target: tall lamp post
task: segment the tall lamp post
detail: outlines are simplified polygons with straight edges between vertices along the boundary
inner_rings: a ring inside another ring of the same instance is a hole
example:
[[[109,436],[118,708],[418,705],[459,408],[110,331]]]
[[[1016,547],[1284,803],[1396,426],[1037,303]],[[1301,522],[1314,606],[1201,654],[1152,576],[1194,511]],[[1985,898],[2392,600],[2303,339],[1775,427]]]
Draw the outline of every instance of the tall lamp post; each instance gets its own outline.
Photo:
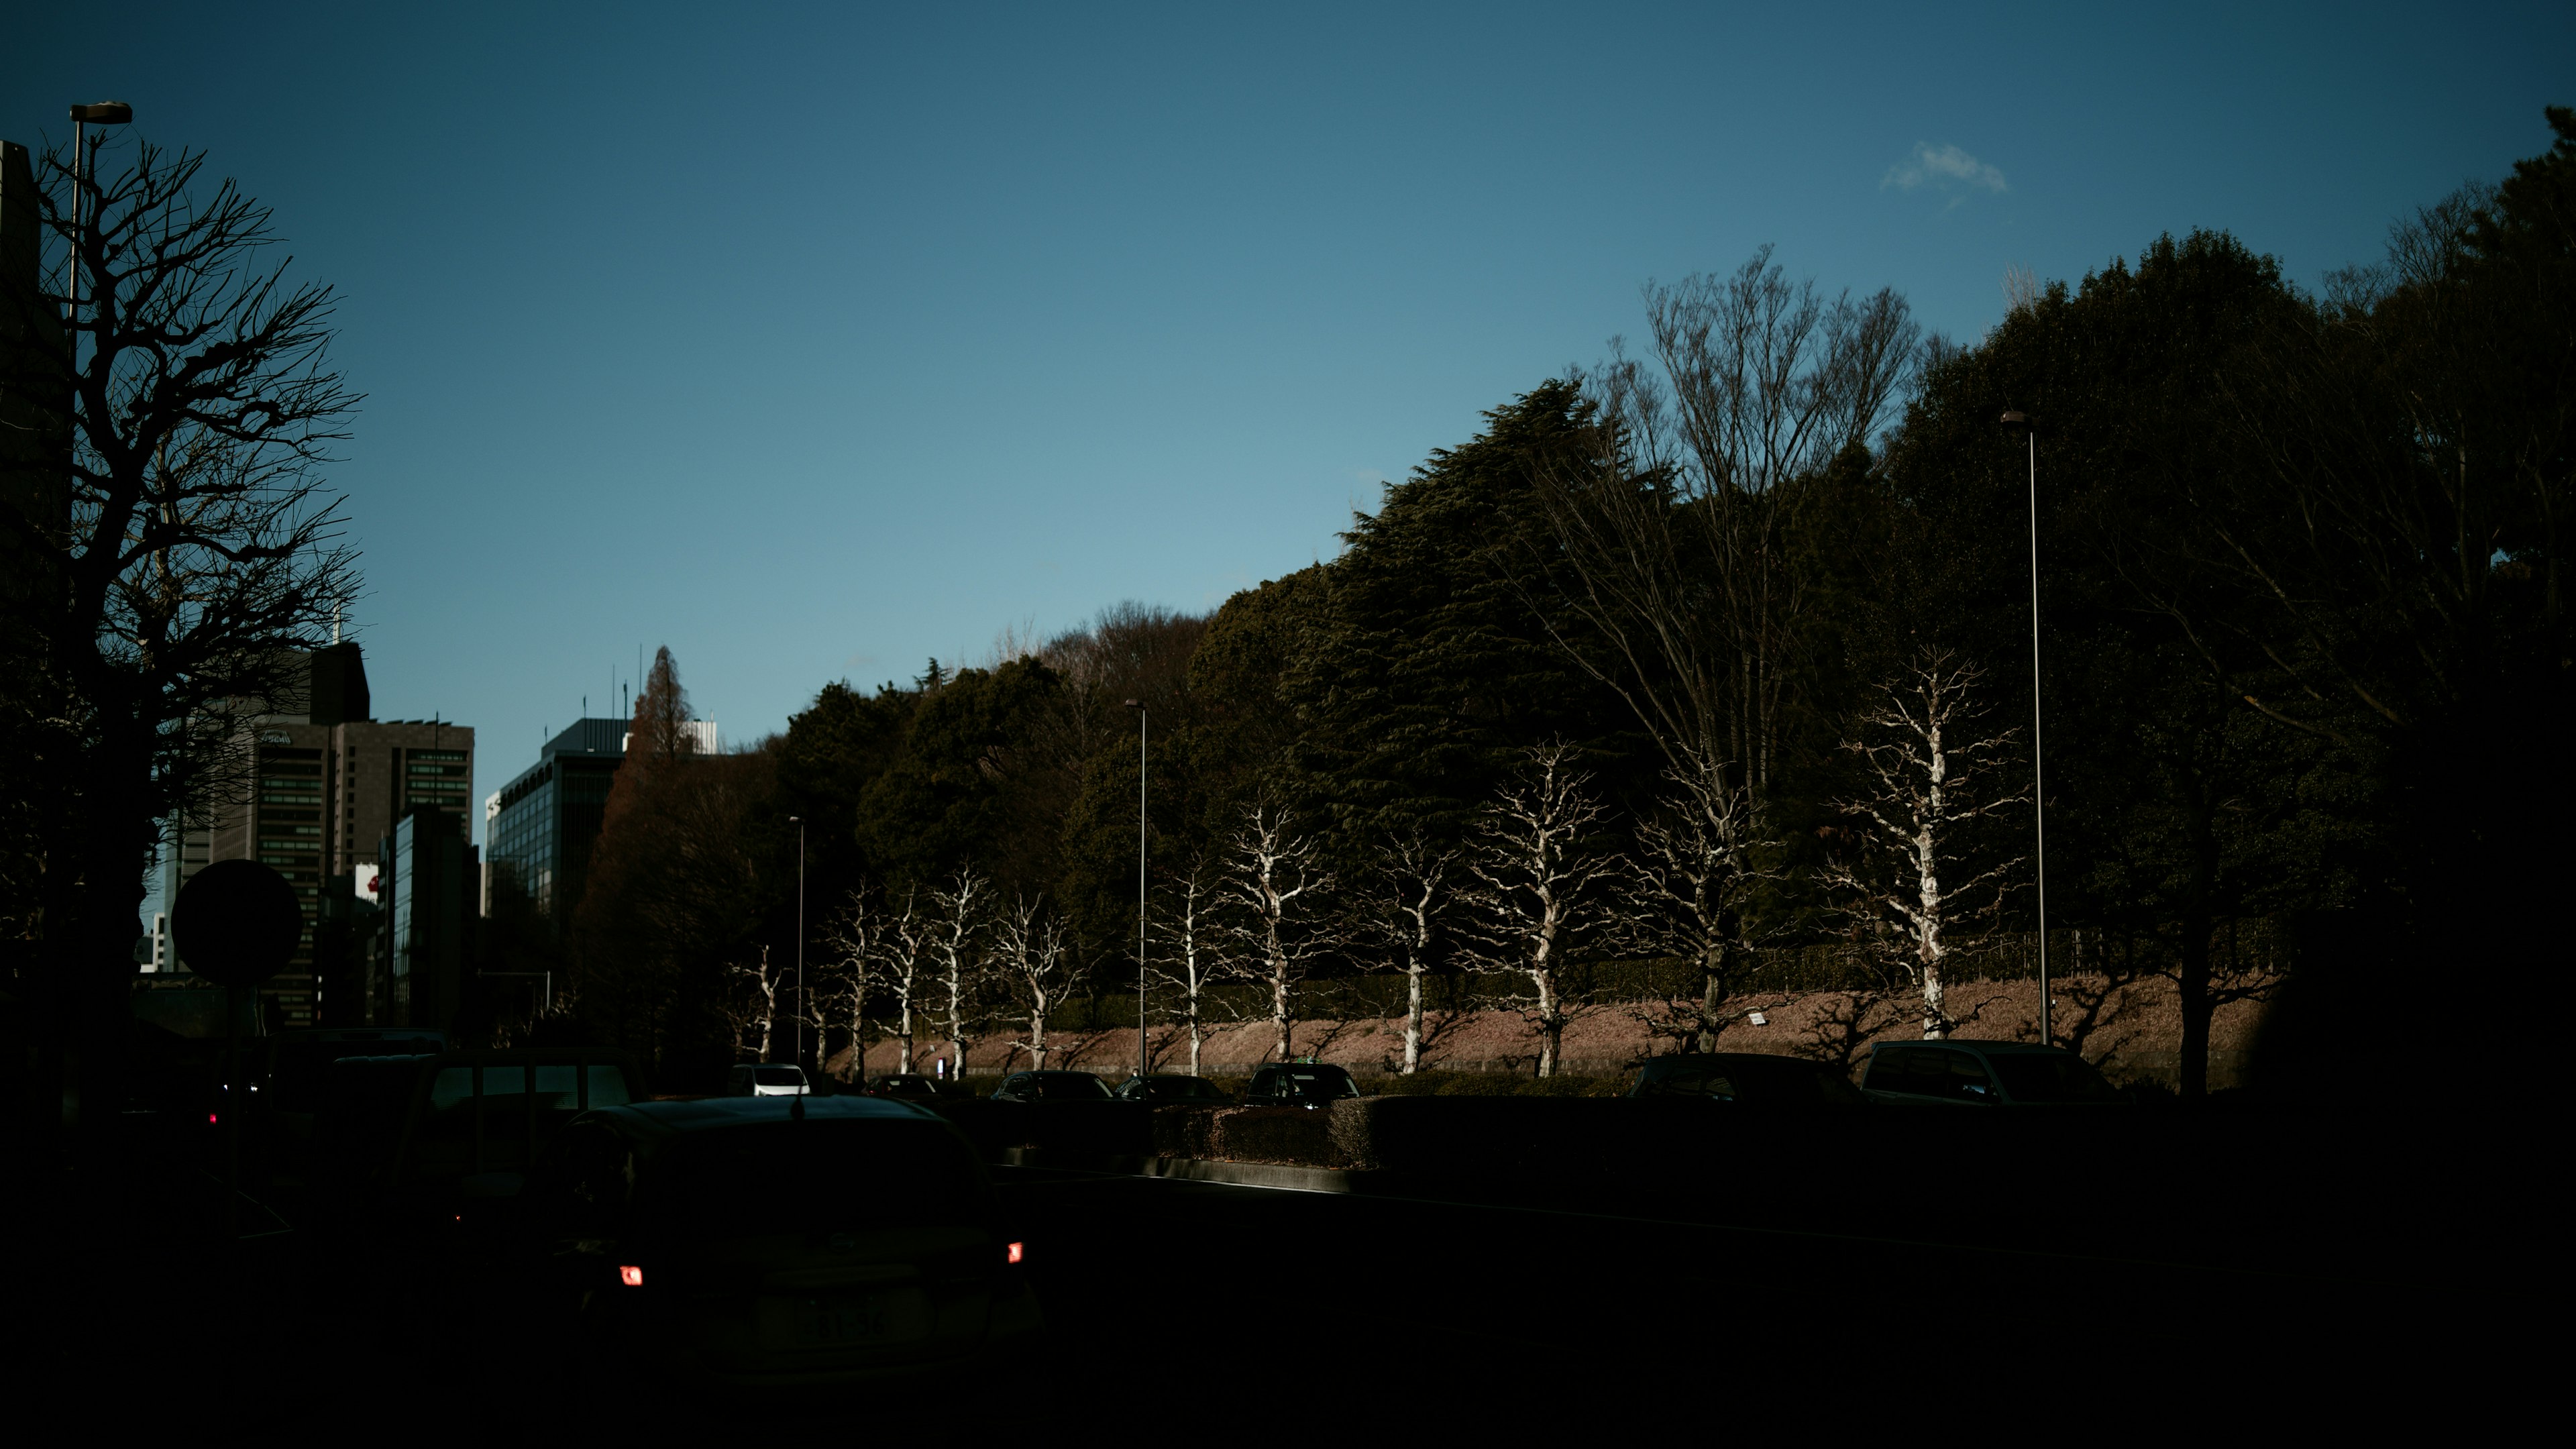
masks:
[[[796,1058],[801,1080],[806,1066],[804,1039],[807,1010],[805,971],[805,916],[806,828],[801,815],[789,819],[798,826],[798,868],[796,974]],[[808,1089],[800,1084],[799,1095]]]
[[[76,328],[80,291],[80,271],[82,256],[82,221],[89,164],[86,143],[86,127],[93,124],[104,126],[130,124],[134,112],[128,103],[111,102],[69,106],[69,118],[75,122],[73,241],[67,268],[67,325]],[[79,347],[76,329],[67,339],[72,368],[77,372]]]
[[[1148,711],[1141,699],[1127,699],[1126,706],[1136,711],[1139,721],[1139,840],[1138,863],[1138,965],[1139,969],[1138,1010],[1137,1075],[1141,1094],[1147,1071],[1146,1019],[1146,984],[1147,874],[1146,759]]]
[[[2036,838],[2039,963],[2039,1025],[2043,1045],[2052,1044],[2045,876],[2044,777],[2041,727],[2040,614],[2037,545],[2035,428],[2026,412],[2012,410],[2002,413],[2001,425],[2024,435],[2028,460],[2029,538],[2032,655],[2034,807]]]

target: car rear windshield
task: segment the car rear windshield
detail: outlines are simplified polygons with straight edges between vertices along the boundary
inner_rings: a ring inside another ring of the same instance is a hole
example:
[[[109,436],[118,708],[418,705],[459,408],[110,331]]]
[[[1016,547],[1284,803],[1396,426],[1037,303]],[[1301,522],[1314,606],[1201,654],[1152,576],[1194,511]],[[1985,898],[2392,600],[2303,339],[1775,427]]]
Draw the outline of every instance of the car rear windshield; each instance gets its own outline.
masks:
[[[1288,1071],[1275,1089],[1311,1098],[1356,1097],[1360,1095],[1355,1083],[1347,1073],[1336,1069],[1319,1071]]]
[[[533,1071],[537,1110],[569,1112],[582,1108],[580,1067],[572,1063],[534,1065],[487,1065],[483,1070],[483,1091],[487,1112],[518,1111],[524,1106],[519,1099],[531,1089],[528,1074]],[[450,1065],[439,1070],[432,1088],[431,1103],[433,1114],[440,1115],[459,1109],[469,1110],[473,1093],[473,1068]],[[587,1067],[587,1107],[623,1105],[630,1100],[623,1071],[616,1065],[592,1064]],[[493,1099],[510,1098],[506,1105]]]
[[[975,1221],[982,1210],[980,1182],[968,1150],[937,1123],[895,1120],[819,1120],[758,1123],[696,1133],[673,1142],[656,1173],[656,1201],[671,1232],[687,1241],[714,1241],[778,1234],[812,1235],[891,1226],[918,1226]]]
[[[1032,1074],[1012,1088],[1017,1095],[1037,1097],[1042,1100],[1097,1100],[1109,1097],[1108,1089],[1097,1077],[1087,1073],[1059,1073]]]
[[[2117,1093],[2093,1066],[2074,1055],[2050,1054],[1997,1054],[1989,1059],[2013,1101],[2028,1103],[2071,1103],[2117,1101]]]
[[[268,1106],[277,1111],[316,1112],[330,1065],[344,1059],[419,1055],[441,1051],[445,1043],[435,1037],[383,1037],[338,1041],[288,1040],[275,1048],[274,1067],[267,1089]]]
[[[753,1080],[759,1086],[795,1086],[804,1085],[804,1078],[800,1069],[793,1066],[761,1066],[753,1069]]]
[[[1651,1077],[1643,1086],[1643,1095],[1702,1096],[1733,1099],[1737,1091],[1726,1069],[1714,1066],[1691,1066],[1671,1069]]]

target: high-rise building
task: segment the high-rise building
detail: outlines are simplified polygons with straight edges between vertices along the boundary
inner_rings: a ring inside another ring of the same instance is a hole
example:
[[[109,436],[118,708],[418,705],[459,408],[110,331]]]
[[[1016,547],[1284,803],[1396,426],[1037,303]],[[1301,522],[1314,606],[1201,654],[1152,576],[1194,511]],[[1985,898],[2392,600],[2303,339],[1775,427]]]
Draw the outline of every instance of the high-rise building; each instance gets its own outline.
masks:
[[[543,745],[539,761],[485,800],[486,915],[494,914],[496,893],[515,893],[559,929],[570,920],[585,890],[592,851],[599,837],[615,772],[624,759],[630,722],[622,719],[584,718]],[[721,751],[721,733],[713,721],[693,721],[684,726],[692,747],[702,754]]]
[[[423,804],[406,812],[379,848],[383,865],[378,880],[384,901],[379,947],[368,970],[359,1019],[366,1025],[455,1027],[465,996],[476,874],[463,815]]]
[[[627,720],[585,717],[544,744],[538,761],[485,801],[486,915],[493,913],[495,895],[514,893],[559,928],[570,919],[585,886],[591,852],[599,834],[615,772],[623,759]]]
[[[286,1026],[318,1025],[334,971],[346,963],[353,993],[363,953],[329,949],[339,933],[311,930],[332,909],[353,901],[359,872],[372,875],[398,824],[419,807],[434,807],[462,823],[472,800],[473,729],[439,720],[374,721],[360,646],[342,642],[305,655],[302,686],[248,726],[251,767],[235,798],[217,803],[210,825],[174,831],[165,856],[163,911],[171,911],[180,886],[208,861],[257,858],[282,873],[304,901],[309,934],[288,968],[261,989],[271,1018]],[[357,1021],[354,1000],[332,1003],[334,1020]],[[319,940],[334,959],[317,963],[313,949]]]

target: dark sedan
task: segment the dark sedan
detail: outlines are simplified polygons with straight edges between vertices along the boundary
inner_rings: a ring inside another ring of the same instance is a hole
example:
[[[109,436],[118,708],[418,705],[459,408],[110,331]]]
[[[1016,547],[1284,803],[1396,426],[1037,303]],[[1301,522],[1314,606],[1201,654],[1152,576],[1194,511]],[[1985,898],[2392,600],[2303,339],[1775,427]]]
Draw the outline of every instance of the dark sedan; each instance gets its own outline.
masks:
[[[871,1079],[862,1090],[862,1095],[917,1101],[926,1101],[972,1095],[971,1089],[921,1073],[888,1073]]]
[[[732,1098],[640,1103],[588,1112],[560,1133],[520,1194],[520,1239],[531,1266],[547,1265],[558,1308],[609,1361],[650,1373],[659,1388],[811,1387],[937,1371],[1037,1331],[1039,1312],[1022,1276],[1023,1245],[1002,1232],[987,1176],[966,1140],[940,1118],[906,1103],[847,1096],[797,1099]]]
[[[1921,1106],[1997,1105],[2002,1106],[2120,1106],[2129,1101],[2080,1056],[2057,1047],[2017,1042],[1955,1040],[1939,1042],[1882,1043],[1875,1045],[1861,1086],[1872,1100],[1892,1105]]]
[[[1291,1063],[1261,1068],[1252,1081],[1245,1099],[1247,1105],[1289,1106],[1320,1110],[1339,1098],[1355,1098],[1361,1095],[1355,1081],[1343,1067],[1310,1063]]]
[[[1183,1075],[1157,1075],[1150,1077],[1130,1077],[1119,1085],[1114,1094],[1121,1100],[1143,1101],[1155,1106],[1186,1105],[1229,1105],[1234,1099],[1215,1083],[1202,1077]]]
[[[994,1100],[1038,1102],[1110,1100],[1111,1094],[1099,1077],[1089,1072],[1062,1070],[1034,1070],[1011,1073],[992,1095]]]
[[[1839,1071],[1827,1065],[1798,1058],[1758,1053],[1696,1053],[1655,1058],[1643,1066],[1630,1097],[1692,1097],[1756,1107],[1861,1107],[1869,1100]]]

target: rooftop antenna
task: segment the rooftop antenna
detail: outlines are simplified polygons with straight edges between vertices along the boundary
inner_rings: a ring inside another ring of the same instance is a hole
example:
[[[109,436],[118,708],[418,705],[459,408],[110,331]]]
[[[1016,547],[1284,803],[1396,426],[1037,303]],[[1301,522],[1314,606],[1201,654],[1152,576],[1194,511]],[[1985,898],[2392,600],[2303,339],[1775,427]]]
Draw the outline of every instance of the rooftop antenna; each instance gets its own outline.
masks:
[[[342,641],[342,605],[335,603],[333,612],[332,635],[332,644],[337,647]]]

